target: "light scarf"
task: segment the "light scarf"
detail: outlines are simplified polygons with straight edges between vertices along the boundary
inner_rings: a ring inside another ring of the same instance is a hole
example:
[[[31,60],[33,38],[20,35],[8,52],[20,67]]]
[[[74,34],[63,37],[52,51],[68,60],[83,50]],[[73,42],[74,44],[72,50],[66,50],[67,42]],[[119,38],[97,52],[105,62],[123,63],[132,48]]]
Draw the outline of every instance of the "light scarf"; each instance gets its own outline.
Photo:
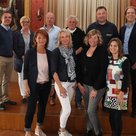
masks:
[[[65,58],[65,62],[67,66],[68,76],[70,79],[70,80],[74,80],[76,78],[75,67],[75,63],[72,53],[73,55],[73,49],[71,48],[65,48],[62,44],[59,48],[61,55]]]

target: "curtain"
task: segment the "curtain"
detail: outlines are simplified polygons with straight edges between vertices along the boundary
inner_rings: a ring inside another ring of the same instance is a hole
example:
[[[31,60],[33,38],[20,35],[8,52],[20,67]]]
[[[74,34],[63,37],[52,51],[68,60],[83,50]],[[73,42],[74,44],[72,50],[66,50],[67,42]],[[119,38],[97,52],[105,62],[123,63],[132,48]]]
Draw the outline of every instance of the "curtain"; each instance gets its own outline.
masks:
[[[124,14],[125,9],[130,5],[130,1],[128,0],[46,0],[44,4],[45,4],[45,15],[48,11],[52,11],[55,14],[56,18],[56,25],[57,25],[62,28],[66,27],[66,20],[69,15],[75,15],[77,16],[79,20],[79,24],[78,24],[80,28],[86,30],[86,29],[88,25],[96,20],[96,8],[99,6],[104,6],[107,8],[108,14],[108,20],[114,23],[118,28],[118,29],[123,25],[125,21]]]

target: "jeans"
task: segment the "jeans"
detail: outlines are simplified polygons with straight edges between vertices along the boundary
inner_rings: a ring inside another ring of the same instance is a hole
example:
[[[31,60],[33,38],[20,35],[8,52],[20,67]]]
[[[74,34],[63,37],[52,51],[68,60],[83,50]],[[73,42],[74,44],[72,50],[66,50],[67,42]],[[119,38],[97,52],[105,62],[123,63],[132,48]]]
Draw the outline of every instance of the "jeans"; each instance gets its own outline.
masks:
[[[84,83],[84,85],[86,92],[84,96],[85,105],[86,111],[86,115],[87,127],[87,131],[94,129],[92,130],[94,130],[96,135],[100,133],[101,129],[99,124],[99,120],[97,114],[97,109],[99,102],[104,94],[106,90],[106,88],[101,89],[97,91],[97,96],[94,98],[89,98],[90,92],[92,91],[93,87],[91,86],[85,85]]]
[[[36,90],[30,90],[30,96],[28,97],[28,101],[27,110],[25,118],[25,131],[29,131],[31,130],[31,126],[33,119],[36,109],[37,102],[38,100],[38,109],[37,118],[37,122],[39,125],[42,124],[45,116],[45,112],[48,99],[48,98],[50,91],[51,87],[51,83],[48,82],[44,84],[36,84]]]
[[[82,100],[82,95],[78,87],[76,88],[75,99],[75,103],[80,105]]]
[[[55,87],[56,93],[58,97],[62,108],[60,114],[60,128],[65,128],[66,126],[67,121],[69,116],[70,116],[71,110],[71,102],[74,92],[73,85],[74,87],[75,82],[61,82],[62,86],[66,89],[67,93],[66,99],[65,97],[64,99],[61,95],[60,97],[60,91],[58,86],[55,81]]]

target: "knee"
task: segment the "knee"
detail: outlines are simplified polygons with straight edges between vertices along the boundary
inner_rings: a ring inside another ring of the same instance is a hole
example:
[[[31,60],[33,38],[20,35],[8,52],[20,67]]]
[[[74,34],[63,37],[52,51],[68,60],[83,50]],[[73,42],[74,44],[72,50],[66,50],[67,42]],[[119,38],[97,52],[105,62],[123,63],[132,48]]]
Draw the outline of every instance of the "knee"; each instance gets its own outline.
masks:
[[[70,115],[71,111],[71,107],[69,108],[68,108],[64,110],[63,111],[63,115],[67,117]]]

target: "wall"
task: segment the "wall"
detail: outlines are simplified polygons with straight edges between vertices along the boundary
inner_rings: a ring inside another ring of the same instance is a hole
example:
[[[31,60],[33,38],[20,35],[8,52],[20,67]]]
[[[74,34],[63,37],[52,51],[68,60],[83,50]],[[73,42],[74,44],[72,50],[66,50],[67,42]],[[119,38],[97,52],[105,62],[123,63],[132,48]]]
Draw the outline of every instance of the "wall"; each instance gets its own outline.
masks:
[[[130,0],[130,3],[131,5],[136,7],[136,0]]]
[[[44,0],[31,0],[31,5],[30,3],[31,7],[30,5],[31,12],[30,14],[31,22],[31,28],[34,32],[35,31],[41,27],[43,26],[44,22]]]

